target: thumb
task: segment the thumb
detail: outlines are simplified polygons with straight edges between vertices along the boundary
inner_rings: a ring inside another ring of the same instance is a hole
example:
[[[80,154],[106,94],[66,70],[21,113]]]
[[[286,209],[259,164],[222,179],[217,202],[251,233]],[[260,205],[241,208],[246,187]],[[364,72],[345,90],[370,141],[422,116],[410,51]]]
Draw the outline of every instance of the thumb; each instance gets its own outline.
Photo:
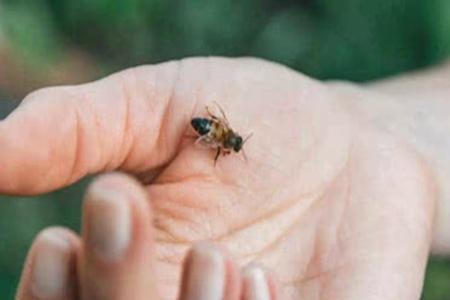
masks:
[[[171,62],[158,65],[141,67],[124,71],[95,82],[77,86],[53,87],[40,90],[29,95],[13,113],[0,123],[0,193],[15,194],[32,194],[46,192],[71,183],[88,174],[106,170],[119,169],[138,173],[164,164],[175,154],[176,144],[183,131],[192,109],[187,101],[176,103],[180,100],[174,95],[174,85],[178,77],[179,69],[179,62]],[[170,116],[170,127],[166,124]],[[179,108],[177,113],[172,111]]]

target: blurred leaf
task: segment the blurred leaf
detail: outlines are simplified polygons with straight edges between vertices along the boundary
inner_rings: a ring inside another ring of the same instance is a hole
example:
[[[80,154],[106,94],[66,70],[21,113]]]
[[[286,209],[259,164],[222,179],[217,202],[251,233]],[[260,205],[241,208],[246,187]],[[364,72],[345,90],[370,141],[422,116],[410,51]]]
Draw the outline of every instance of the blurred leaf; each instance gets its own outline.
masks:
[[[450,260],[441,258],[435,258],[430,261],[427,270],[426,277],[423,296],[422,295],[422,300],[446,300],[450,299]]]
[[[49,13],[45,5],[38,1],[34,2],[30,1],[18,1],[13,4],[9,3],[2,6],[3,13],[0,21],[0,25],[7,36],[10,42],[18,52],[28,63],[36,66],[36,68],[49,68],[60,53],[61,42],[59,37],[56,32],[50,19]]]
[[[428,43],[429,47],[427,53],[431,62],[435,62],[440,61],[446,58],[450,55],[450,1],[446,0],[437,0],[433,1],[427,2],[426,8],[428,24],[428,29],[429,38]]]

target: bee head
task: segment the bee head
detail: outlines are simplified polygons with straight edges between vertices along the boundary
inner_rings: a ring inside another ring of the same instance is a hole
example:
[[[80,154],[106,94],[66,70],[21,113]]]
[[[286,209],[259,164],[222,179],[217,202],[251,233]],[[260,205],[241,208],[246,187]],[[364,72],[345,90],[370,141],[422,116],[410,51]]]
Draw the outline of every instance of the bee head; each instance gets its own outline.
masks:
[[[233,146],[233,149],[235,152],[239,152],[241,149],[243,145],[243,140],[241,136],[234,136],[236,137],[232,137],[230,142]]]
[[[198,134],[202,136],[203,135],[208,134],[211,129],[211,122],[209,119],[203,118],[193,118],[191,121],[191,125]]]

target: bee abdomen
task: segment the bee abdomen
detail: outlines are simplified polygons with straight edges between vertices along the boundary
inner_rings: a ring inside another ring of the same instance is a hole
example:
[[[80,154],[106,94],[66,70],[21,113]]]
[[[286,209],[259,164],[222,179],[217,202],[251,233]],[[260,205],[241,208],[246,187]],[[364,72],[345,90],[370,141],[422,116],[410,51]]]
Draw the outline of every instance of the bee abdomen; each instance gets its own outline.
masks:
[[[210,119],[204,118],[194,118],[191,120],[191,124],[195,131],[200,135],[205,135],[209,133],[211,129],[212,122]]]

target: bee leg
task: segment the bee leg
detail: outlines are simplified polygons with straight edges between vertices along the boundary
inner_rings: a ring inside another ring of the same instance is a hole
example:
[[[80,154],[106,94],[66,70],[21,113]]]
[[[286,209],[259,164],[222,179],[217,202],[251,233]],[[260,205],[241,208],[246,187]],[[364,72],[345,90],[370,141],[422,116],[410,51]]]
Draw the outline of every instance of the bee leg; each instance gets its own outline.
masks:
[[[193,130],[186,130],[183,135],[183,138],[195,139],[199,138],[199,134]]]
[[[217,152],[215,156],[214,162],[214,166],[215,166],[219,156],[221,152],[221,148],[220,146],[217,150]]]
[[[223,151],[223,156],[226,156],[230,154],[232,152],[229,150],[224,151],[226,150]]]
[[[195,145],[197,146],[202,144],[205,145],[210,143],[211,141],[210,142],[210,137],[206,135],[201,136],[197,137],[196,142],[195,140]]]
[[[204,136],[200,136],[199,138],[198,136],[195,142],[196,147],[198,145],[202,142],[204,141]]]

